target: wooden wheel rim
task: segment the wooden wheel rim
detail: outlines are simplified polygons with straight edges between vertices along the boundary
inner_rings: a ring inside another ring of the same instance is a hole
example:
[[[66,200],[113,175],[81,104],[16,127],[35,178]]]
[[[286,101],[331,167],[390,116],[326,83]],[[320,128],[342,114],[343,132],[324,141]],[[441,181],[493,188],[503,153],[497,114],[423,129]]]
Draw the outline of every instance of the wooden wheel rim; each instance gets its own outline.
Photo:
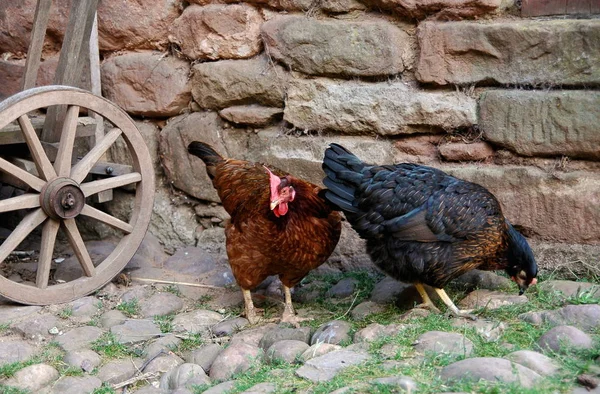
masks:
[[[68,302],[92,292],[106,284],[121,271],[133,256],[144,238],[152,213],[154,189],[154,175],[151,157],[141,135],[132,119],[120,108],[106,99],[94,95],[87,91],[67,86],[45,86],[24,91],[13,96],[0,103],[0,129],[24,115],[34,110],[55,105],[70,105],[88,109],[102,116],[119,129],[132,157],[133,170],[141,175],[141,179],[137,182],[133,209],[128,223],[133,230],[123,237],[112,252],[97,265],[92,276],[83,276],[72,281],[41,288],[14,282],[0,275],[0,294],[10,299],[24,304],[39,305]],[[47,217],[46,221],[54,220]]]

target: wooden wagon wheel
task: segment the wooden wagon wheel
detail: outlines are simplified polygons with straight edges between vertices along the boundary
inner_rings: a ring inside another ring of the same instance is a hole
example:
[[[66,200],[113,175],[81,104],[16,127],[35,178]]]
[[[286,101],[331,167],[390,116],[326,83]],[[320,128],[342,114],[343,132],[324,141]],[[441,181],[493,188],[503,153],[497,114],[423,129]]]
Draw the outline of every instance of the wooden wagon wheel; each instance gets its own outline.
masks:
[[[12,300],[27,304],[40,305],[67,302],[97,290],[117,275],[134,255],[145,235],[153,209],[154,177],[152,162],[147,148],[142,137],[131,118],[121,109],[109,101],[80,89],[64,86],[49,86],[27,90],[13,96],[0,103],[0,129],[17,120],[38,172],[26,171],[0,157],[0,171],[19,179],[29,187],[25,194],[0,201],[0,213],[26,209],[26,215],[0,246],[0,264],[38,227],[42,226],[35,286],[19,283],[0,275],[0,294]],[[74,220],[79,216],[86,216],[119,230],[123,236],[112,252],[95,266]],[[28,113],[56,105],[66,105],[67,109],[55,162],[51,163],[33,127]],[[80,108],[88,109],[100,115],[114,127],[78,161],[73,160],[74,144]],[[115,189],[127,185],[135,185],[135,201],[128,223],[86,204],[86,198],[103,191]],[[121,135],[132,158],[133,172],[122,175],[98,180],[89,180],[88,175],[93,167]],[[82,276],[69,282],[56,284],[48,283],[59,229],[65,234],[82,269]]]

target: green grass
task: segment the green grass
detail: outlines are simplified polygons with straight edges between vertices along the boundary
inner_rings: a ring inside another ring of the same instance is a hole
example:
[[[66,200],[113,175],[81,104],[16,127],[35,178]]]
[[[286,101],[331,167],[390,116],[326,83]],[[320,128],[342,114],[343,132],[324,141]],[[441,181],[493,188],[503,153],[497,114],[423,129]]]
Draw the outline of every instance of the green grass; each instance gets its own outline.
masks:
[[[537,341],[550,326],[535,326],[518,318],[521,314],[533,311],[557,309],[568,304],[583,304],[596,302],[595,296],[583,293],[575,297],[566,298],[555,292],[541,290],[538,286],[531,287],[527,294],[529,302],[522,304],[506,306],[493,310],[481,309],[476,312],[480,319],[502,322],[505,327],[497,341],[487,341],[471,326],[452,326],[452,320],[446,315],[431,314],[426,317],[418,317],[400,322],[397,318],[404,312],[389,304],[383,312],[368,316],[364,321],[353,321],[347,312],[368,297],[378,277],[363,272],[343,275],[329,275],[324,277],[310,276],[305,281],[306,286],[324,281],[322,295],[313,302],[302,307],[314,310],[315,320],[304,324],[314,328],[336,318],[348,321],[352,326],[351,335],[373,322],[385,325],[396,323],[405,324],[395,335],[379,339],[369,344],[370,361],[363,365],[347,368],[329,382],[313,383],[300,378],[294,374],[298,366],[285,364],[271,365],[257,364],[247,371],[236,376],[236,385],[232,393],[239,393],[259,383],[268,381],[276,384],[276,393],[306,392],[324,394],[346,386],[354,388],[349,392],[363,393],[374,392],[380,393],[397,392],[396,388],[369,382],[377,377],[404,375],[416,380],[420,393],[436,393],[448,391],[498,394],[502,393],[521,394],[568,392],[577,386],[575,380],[578,375],[588,372],[600,353],[600,331],[592,334],[596,342],[595,349],[584,351],[571,351],[564,354],[546,354],[561,366],[561,373],[545,378],[529,390],[516,383],[482,382],[462,381],[447,383],[438,378],[440,369],[449,364],[464,358],[438,354],[428,354],[422,359],[416,359],[413,344],[421,334],[433,330],[460,333],[473,342],[474,350],[472,357],[503,357],[517,350],[526,349],[535,350]],[[325,297],[325,289],[348,275],[358,280],[354,295],[341,301]],[[450,287],[448,291],[451,298],[463,298],[463,290]],[[388,359],[400,363],[386,371],[381,364]],[[393,345],[394,353],[385,355],[380,349],[387,344]],[[209,386],[194,391],[199,393]]]
[[[118,310],[122,312],[128,317],[133,317],[139,313],[139,307],[138,300],[134,298],[132,300],[120,303],[117,307]]]
[[[95,389],[92,393],[93,394],[116,394],[117,392],[105,383],[100,387]]]
[[[0,393],[5,394],[27,394],[30,392],[26,390],[22,390],[15,387],[9,386],[2,384],[0,384]]]
[[[204,344],[204,340],[202,338],[200,334],[189,334],[189,337],[183,338],[181,343],[176,347],[175,352],[180,354],[189,351],[196,349],[200,347]]]
[[[59,316],[60,318],[65,319],[66,319],[72,316],[73,312],[72,306],[68,306],[66,307],[60,311]]]
[[[129,356],[137,356],[135,350],[125,345],[118,342],[114,334],[110,333],[105,333],[97,340],[92,343],[91,349],[102,355],[107,358],[123,358]]]
[[[171,284],[167,286],[166,286],[164,290],[173,294],[177,296],[181,296],[181,293],[177,285]]]
[[[175,316],[171,314],[171,315],[158,316],[154,316],[154,322],[160,329],[162,333],[168,333],[172,331],[173,327],[172,322]]]

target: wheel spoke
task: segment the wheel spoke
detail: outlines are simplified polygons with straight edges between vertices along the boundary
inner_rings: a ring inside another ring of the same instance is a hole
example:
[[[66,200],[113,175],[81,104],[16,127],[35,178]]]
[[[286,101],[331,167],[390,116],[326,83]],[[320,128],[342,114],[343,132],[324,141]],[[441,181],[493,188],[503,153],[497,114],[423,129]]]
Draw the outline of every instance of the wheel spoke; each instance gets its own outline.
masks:
[[[72,247],[86,276],[91,277],[95,274],[95,268],[93,264],[92,260],[88,252],[74,219],[67,219],[63,221],[65,230],[68,240]]]
[[[111,189],[113,189],[141,181],[141,174],[136,172],[131,173],[119,176],[108,178],[103,179],[90,182],[80,185],[81,189],[86,197],[88,197],[97,193]]]
[[[0,158],[0,170],[1,170],[17,178],[27,184],[28,186],[37,191],[41,191],[46,182],[41,179],[22,169],[4,159]]]
[[[22,209],[28,209],[35,208],[40,206],[39,194],[33,194],[30,193],[2,200],[0,200],[0,212],[7,212],[14,211]]]
[[[102,140],[97,143],[93,149],[88,152],[84,158],[75,165],[72,169],[70,177],[78,183],[80,184],[95,164],[122,133],[121,129],[115,128],[106,134]]]
[[[59,227],[60,227],[60,222],[49,218],[44,224],[42,231],[42,235],[40,251],[38,262],[36,281],[36,286],[41,289],[47,288],[55,243]]]
[[[47,218],[47,216],[40,207],[26,216],[0,246],[0,262],[4,260],[31,232]]]
[[[133,231],[133,226],[123,221],[97,209],[90,206],[86,204],[80,214],[91,217],[114,228],[121,230],[128,234]]]
[[[41,178],[47,181],[56,177],[56,172],[47,156],[37,135],[29,117],[26,114],[19,117],[18,120],[19,124],[32,155],[38,172],[41,176]]]
[[[77,122],[79,114],[79,106],[73,105],[67,109],[63,124],[58,152],[54,167],[58,176],[65,177],[69,177],[71,170],[73,149],[77,128]]]

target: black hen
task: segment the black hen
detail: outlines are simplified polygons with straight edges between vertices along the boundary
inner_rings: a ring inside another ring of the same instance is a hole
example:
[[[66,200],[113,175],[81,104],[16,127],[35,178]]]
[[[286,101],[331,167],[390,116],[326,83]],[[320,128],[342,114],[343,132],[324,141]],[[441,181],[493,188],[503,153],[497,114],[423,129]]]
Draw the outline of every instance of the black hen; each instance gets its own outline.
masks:
[[[326,174],[324,182],[328,189],[325,196],[328,200],[342,209],[351,225],[361,237],[367,240],[367,250],[373,261],[380,269],[395,279],[414,284],[422,297],[425,306],[435,309],[422,284],[431,285],[455,315],[465,315],[465,311],[460,311],[449,298],[443,288],[449,281],[472,269],[492,270],[504,269],[519,286],[521,295],[530,284],[536,284],[537,267],[533,254],[526,240],[503,216],[499,202],[488,190],[479,185],[458,179],[434,168],[408,163],[378,166],[366,164],[342,146],[332,143],[325,153],[323,169]]]

